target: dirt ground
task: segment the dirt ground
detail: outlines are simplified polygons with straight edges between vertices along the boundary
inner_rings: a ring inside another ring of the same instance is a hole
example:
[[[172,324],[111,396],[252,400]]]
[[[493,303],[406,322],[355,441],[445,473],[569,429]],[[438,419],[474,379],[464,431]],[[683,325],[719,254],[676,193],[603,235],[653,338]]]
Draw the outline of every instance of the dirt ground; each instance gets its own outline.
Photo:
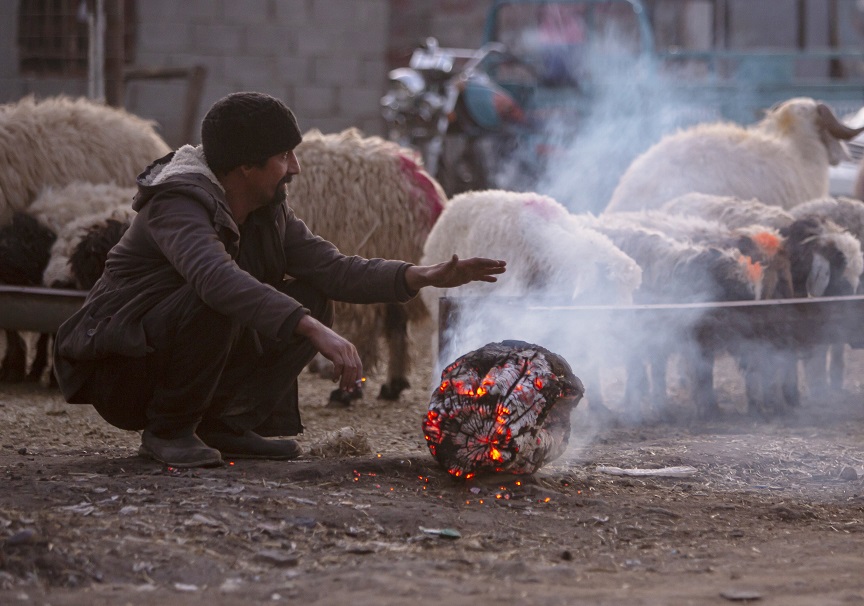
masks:
[[[520,604],[723,604],[733,602],[793,605],[864,604],[864,384],[864,351],[850,351],[845,392],[817,401],[807,398],[795,413],[767,423],[743,415],[740,378],[728,359],[719,367],[716,381],[725,418],[711,423],[695,421],[691,402],[676,402],[672,417],[677,421],[601,428],[581,403],[574,414],[572,444],[566,455],[531,477],[504,476],[466,481],[453,480],[431,459],[419,426],[429,401],[430,363],[427,355],[412,376],[412,386],[397,403],[375,400],[381,378],[371,375],[365,398],[344,411],[324,407],[331,384],[312,375],[303,375],[304,457],[294,462],[235,461],[224,468],[176,471],[136,457],[139,435],[110,428],[89,407],[65,405],[57,394],[42,386],[0,385],[0,604],[232,604],[269,603],[383,605],[424,602],[454,605],[493,602]],[[602,468],[653,469],[692,466],[684,477],[619,476]],[[611,405],[621,380],[612,378]]]

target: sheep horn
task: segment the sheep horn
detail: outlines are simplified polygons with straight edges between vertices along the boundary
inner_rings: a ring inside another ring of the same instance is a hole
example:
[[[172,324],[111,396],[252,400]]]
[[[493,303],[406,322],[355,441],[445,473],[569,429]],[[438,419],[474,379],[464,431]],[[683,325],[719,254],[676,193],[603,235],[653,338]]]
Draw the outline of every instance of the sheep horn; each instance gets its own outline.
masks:
[[[864,130],[864,127],[854,129],[842,124],[836,117],[827,105],[821,103],[817,105],[817,111],[823,127],[836,139],[849,140],[856,136]]]

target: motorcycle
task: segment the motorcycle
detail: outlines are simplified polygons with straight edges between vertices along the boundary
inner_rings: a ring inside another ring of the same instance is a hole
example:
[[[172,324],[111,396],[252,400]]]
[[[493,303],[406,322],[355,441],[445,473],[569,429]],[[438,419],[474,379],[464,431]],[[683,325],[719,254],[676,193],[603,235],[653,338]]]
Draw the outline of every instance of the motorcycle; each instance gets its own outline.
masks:
[[[420,151],[426,170],[437,179],[449,197],[466,190],[494,188],[526,189],[539,169],[535,158],[520,158],[524,140],[538,130],[524,110],[536,80],[531,67],[510,54],[502,43],[491,42],[475,50],[440,47],[436,39],[430,38],[413,52],[408,66],[390,71],[388,92],[381,99],[382,115],[388,126],[388,139]],[[523,70],[525,85],[515,92],[506,89],[496,83],[488,72],[502,68]]]

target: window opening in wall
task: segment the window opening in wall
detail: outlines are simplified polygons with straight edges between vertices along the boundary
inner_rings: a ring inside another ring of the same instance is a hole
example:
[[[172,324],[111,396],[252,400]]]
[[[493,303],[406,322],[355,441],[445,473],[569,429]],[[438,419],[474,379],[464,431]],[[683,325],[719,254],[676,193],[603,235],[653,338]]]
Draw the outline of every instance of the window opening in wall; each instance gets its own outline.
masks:
[[[88,16],[95,11],[95,0],[19,0],[18,23],[18,44],[19,68],[22,74],[30,75],[83,77],[87,75],[88,47]],[[123,28],[120,32],[109,32],[105,35],[123,35],[124,64],[134,64],[136,12],[134,0],[105,0],[105,10],[109,13],[109,28],[113,21],[110,17],[112,11],[116,16],[122,10],[122,21],[116,25]]]

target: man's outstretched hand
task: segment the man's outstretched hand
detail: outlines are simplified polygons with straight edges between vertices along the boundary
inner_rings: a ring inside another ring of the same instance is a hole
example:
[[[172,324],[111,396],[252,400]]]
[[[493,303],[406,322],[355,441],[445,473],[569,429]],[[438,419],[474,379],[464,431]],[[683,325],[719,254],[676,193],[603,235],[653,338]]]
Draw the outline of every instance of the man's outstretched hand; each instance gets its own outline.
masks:
[[[426,286],[432,286],[440,288],[454,288],[474,281],[497,282],[496,275],[504,273],[506,269],[506,261],[481,258],[472,258],[461,260],[454,254],[450,261],[428,266],[412,266],[407,269],[405,275],[406,283],[410,291],[417,291]]]

